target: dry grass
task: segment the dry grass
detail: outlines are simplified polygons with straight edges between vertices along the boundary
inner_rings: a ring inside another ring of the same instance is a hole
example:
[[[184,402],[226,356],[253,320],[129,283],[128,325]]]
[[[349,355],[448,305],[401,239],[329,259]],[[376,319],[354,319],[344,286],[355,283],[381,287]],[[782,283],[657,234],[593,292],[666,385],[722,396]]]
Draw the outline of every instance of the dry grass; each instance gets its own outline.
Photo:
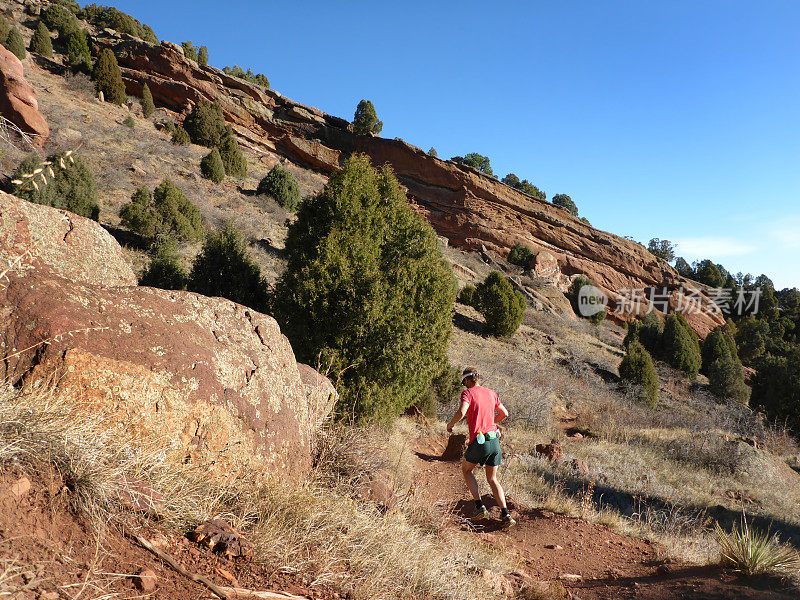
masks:
[[[240,524],[259,544],[261,556],[272,564],[289,565],[311,575],[317,583],[330,582],[360,598],[465,598],[478,597],[488,592],[476,575],[483,569],[495,566],[489,556],[483,557],[477,546],[451,545],[414,527],[403,510],[390,511],[383,515],[362,505],[356,500],[313,485],[296,489],[263,487],[247,498],[247,505],[235,507]]]
[[[125,496],[142,492],[130,482],[143,483],[164,499],[160,523],[179,532],[211,517],[223,517],[254,541],[257,559],[278,568],[301,571],[317,584],[332,584],[356,598],[477,598],[489,592],[480,576],[484,568],[503,572],[502,562],[476,545],[452,542],[437,535],[438,526],[408,493],[395,507],[385,511],[360,497],[357,485],[377,471],[392,473],[398,495],[410,485],[411,437],[417,433],[413,423],[403,420],[392,430],[359,431],[353,429],[329,430],[321,446],[316,469],[310,481],[288,483],[265,479],[262,473],[240,472],[224,483],[210,478],[203,470],[167,462],[162,451],[164,440],[137,440],[136,449],[107,429],[101,421],[75,419],[67,402],[54,393],[24,393],[7,388],[0,398],[0,464],[20,463],[33,473],[45,462],[55,467],[70,489],[73,509],[89,515],[102,539],[104,525],[126,514]]]
[[[42,597],[42,591],[56,591],[62,598],[90,598],[94,600],[109,600],[120,596],[114,589],[119,581],[130,579],[130,574],[124,573],[106,572],[98,566],[110,557],[102,545],[100,535],[94,539],[94,555],[92,561],[77,560],[62,548],[51,558],[34,559],[29,553],[26,559],[22,559],[15,545],[15,538],[0,540],[0,600],[22,598]],[[77,582],[69,583],[58,578],[54,573],[61,568],[79,574]]]
[[[286,234],[286,220],[292,216],[270,199],[253,195],[261,178],[281,159],[273,153],[255,153],[243,148],[249,172],[245,178],[227,178],[220,185],[201,178],[199,163],[209,150],[196,145],[174,146],[167,133],[156,129],[152,120],[141,118],[138,99],[132,99],[132,109],[96,101],[92,82],[84,75],[63,77],[51,74],[32,64],[26,71],[26,77],[39,91],[39,106],[52,131],[43,154],[81,146],[81,157],[95,175],[100,203],[100,223],[116,227],[120,224],[119,211],[139,186],[145,185],[152,190],[165,178],[169,178],[181,188],[189,199],[197,205],[208,228],[214,229],[227,222],[233,223],[251,243],[254,256],[269,282],[274,282],[284,267],[284,261],[258,248],[259,240],[271,240],[271,244],[281,248]],[[321,190],[328,179],[321,174],[287,163],[286,167],[297,177],[304,198]],[[27,153],[10,147],[5,156],[0,156],[0,165],[6,173],[12,172]],[[144,268],[148,259],[134,249],[131,256],[139,274]],[[198,251],[196,247],[180,249],[188,263]],[[119,126],[131,114],[136,122],[133,130]],[[154,118],[162,121],[175,116],[160,108]]]
[[[174,520],[176,525],[200,518],[208,482],[203,480],[202,470],[183,466],[174,467],[164,461],[163,440],[155,438],[137,440],[135,445],[120,439],[116,432],[104,424],[100,417],[76,419],[69,402],[48,388],[23,393],[10,387],[0,392],[0,464],[21,463],[35,472],[43,463],[54,466],[69,489],[72,508],[87,515],[99,530],[115,514],[123,510],[127,498],[138,491],[132,490],[129,481],[145,481],[163,497],[167,515],[185,515]]]
[[[0,560],[0,599],[3,599],[16,597],[20,590],[25,584],[22,575],[25,570],[17,560],[10,559]]]
[[[745,507],[749,513],[763,520],[772,520],[783,530],[785,537],[791,539],[800,524],[794,473],[781,460],[767,453],[755,451],[748,445],[721,434],[706,433],[699,437],[685,430],[652,429],[630,431],[625,439],[585,438],[581,440],[563,439],[564,455],[561,463],[555,466],[536,456],[522,457],[510,466],[506,475],[514,484],[513,494],[524,493],[534,505],[544,506],[554,511],[603,523],[623,532],[646,537],[662,546],[667,556],[702,564],[714,562],[718,555],[717,544],[708,526],[718,519],[728,522],[730,516]],[[588,471],[584,476],[570,466],[574,458],[588,463]],[[591,485],[595,485],[591,506],[587,511],[585,495]]]

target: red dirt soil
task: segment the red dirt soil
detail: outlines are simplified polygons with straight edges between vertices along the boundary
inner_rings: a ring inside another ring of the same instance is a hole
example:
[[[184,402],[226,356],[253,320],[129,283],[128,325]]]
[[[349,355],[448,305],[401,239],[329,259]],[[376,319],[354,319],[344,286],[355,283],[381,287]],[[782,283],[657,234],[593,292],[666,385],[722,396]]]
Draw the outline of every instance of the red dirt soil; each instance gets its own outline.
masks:
[[[508,499],[509,507],[518,524],[507,531],[500,528],[499,511],[490,494],[482,497],[490,512],[490,519],[471,521],[469,516],[474,506],[460,471],[459,460],[452,460],[452,447],[445,453],[449,441],[443,436],[417,447],[417,477],[414,483],[418,494],[432,499],[435,505],[453,514],[452,527],[461,529],[464,535],[477,535],[487,544],[508,554],[518,567],[510,578],[517,589],[537,582],[557,580],[576,598],[583,600],[612,600],[632,598],[651,600],[719,600],[723,599],[762,600],[796,600],[800,595],[785,583],[772,579],[744,579],[715,567],[702,567],[658,560],[657,551],[649,542],[618,534],[604,526],[542,510],[530,509],[514,504],[513,499]],[[560,580],[563,575],[581,575],[580,581]],[[477,474],[480,483],[483,474]]]
[[[29,600],[40,598],[92,598],[111,593],[120,598],[146,598],[177,600],[196,600],[200,598],[216,598],[206,587],[179,574],[149,552],[114,530],[110,531],[99,545],[90,525],[85,518],[74,514],[70,507],[71,491],[53,471],[41,473],[24,472],[20,467],[0,472],[0,574],[7,566],[18,567],[24,572],[4,581],[0,577],[0,596]],[[311,598],[339,599],[339,594],[325,587],[312,585],[302,574],[280,572],[256,561],[225,559],[179,535],[163,532],[151,527],[139,527],[135,532],[174,558],[187,570],[206,577],[219,586],[240,587],[262,591],[281,591]],[[135,588],[134,577],[141,569],[153,569],[157,577],[157,589],[146,595]],[[14,492],[13,486],[25,477],[31,481],[30,490],[18,497]]]
[[[778,580],[743,580],[716,568],[658,562],[656,549],[647,542],[618,534],[601,525],[509,503],[518,524],[508,531],[499,528],[498,511],[489,497],[484,498],[493,518],[474,522],[467,519],[472,507],[457,461],[440,459],[448,441],[444,436],[417,450],[416,493],[451,516],[449,527],[454,535],[477,536],[486,544],[507,554],[517,568],[508,578],[509,587],[521,592],[539,582],[557,580],[565,574],[580,575],[581,581],[561,581],[572,596],[583,600],[640,598],[647,600],[700,599],[787,600],[799,597]],[[0,472],[0,574],[7,566],[20,567],[22,572],[11,571],[12,578],[0,581],[0,596],[31,600],[38,598],[92,598],[111,593],[120,598],[147,598],[180,600],[216,597],[206,588],[182,576],[148,551],[111,529],[100,546],[87,520],[71,511],[72,491],[53,471],[34,473],[15,466]],[[161,531],[151,523],[137,525],[135,532],[177,560],[186,570],[207,577],[218,585],[286,592],[312,598],[334,599],[347,596],[331,588],[314,584],[301,573],[286,573],[255,560],[227,560],[177,534]],[[142,594],[134,585],[134,575],[142,569],[153,569],[158,579],[154,592]],[[31,488],[22,494],[16,485],[29,477]]]

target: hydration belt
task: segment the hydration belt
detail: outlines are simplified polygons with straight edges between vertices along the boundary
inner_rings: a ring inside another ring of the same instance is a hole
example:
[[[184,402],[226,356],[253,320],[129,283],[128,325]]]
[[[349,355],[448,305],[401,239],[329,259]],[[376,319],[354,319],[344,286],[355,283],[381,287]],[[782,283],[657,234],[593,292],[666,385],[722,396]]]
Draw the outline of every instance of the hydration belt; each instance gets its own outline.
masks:
[[[491,440],[497,438],[499,439],[500,435],[500,431],[494,431],[488,432],[486,434],[479,432],[476,437],[476,442],[480,445],[484,444],[487,439]]]

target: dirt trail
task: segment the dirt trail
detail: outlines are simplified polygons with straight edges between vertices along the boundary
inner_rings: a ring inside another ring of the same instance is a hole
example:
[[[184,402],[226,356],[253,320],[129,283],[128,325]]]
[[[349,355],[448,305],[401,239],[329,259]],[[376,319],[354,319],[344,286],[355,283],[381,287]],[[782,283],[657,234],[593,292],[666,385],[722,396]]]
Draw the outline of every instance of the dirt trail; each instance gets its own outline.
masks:
[[[517,568],[510,577],[517,588],[541,581],[559,580],[577,598],[584,600],[613,600],[631,598],[654,600],[685,600],[739,599],[782,600],[797,599],[797,593],[776,580],[745,580],[715,568],[665,562],[659,559],[657,550],[649,542],[618,534],[604,526],[538,509],[530,509],[517,505],[509,497],[509,507],[518,525],[506,531],[500,528],[499,511],[490,494],[484,494],[483,499],[490,511],[490,518],[477,521],[468,519],[474,505],[461,475],[458,458],[454,458],[452,445],[447,447],[448,437],[442,436],[419,443],[416,449],[417,471],[415,486],[417,493],[433,499],[436,506],[453,514],[452,526],[467,535],[478,535],[484,542],[507,553]],[[484,481],[480,489],[488,489]],[[580,580],[568,577],[580,575]]]
[[[646,600],[701,599],[787,600],[799,598],[796,592],[783,590],[779,581],[742,581],[717,569],[671,564],[665,573],[654,548],[648,543],[614,533],[607,528],[542,510],[533,510],[510,503],[518,525],[507,531],[499,528],[499,512],[490,497],[485,497],[493,518],[472,522],[467,518],[473,506],[461,477],[458,459],[442,460],[446,437],[417,446],[416,494],[431,498],[442,511],[452,515],[450,527],[455,535],[477,536],[485,543],[507,554],[516,568],[507,581],[516,590],[568,574],[581,575],[581,581],[562,581],[573,597],[584,600],[641,598]],[[201,585],[193,583],[126,538],[109,531],[102,546],[97,546],[89,524],[71,511],[67,491],[61,478],[53,472],[39,473],[25,491],[18,490],[25,473],[0,470],[0,566],[11,566],[12,579],[0,580],[0,598],[5,586],[27,583],[15,597],[21,600],[34,600],[38,597],[69,597],[86,588],[88,598],[109,593],[121,598],[142,598],[132,576],[143,568],[152,569],[157,577],[158,589],[147,597],[180,600],[214,597]],[[328,587],[315,585],[303,574],[270,568],[257,562],[228,560],[192,543],[180,534],[163,532],[145,523],[137,532],[172,557],[185,569],[208,577],[218,585],[237,585],[259,590],[278,590],[312,598],[332,600],[348,596]],[[13,572],[15,564],[32,567],[29,575]]]

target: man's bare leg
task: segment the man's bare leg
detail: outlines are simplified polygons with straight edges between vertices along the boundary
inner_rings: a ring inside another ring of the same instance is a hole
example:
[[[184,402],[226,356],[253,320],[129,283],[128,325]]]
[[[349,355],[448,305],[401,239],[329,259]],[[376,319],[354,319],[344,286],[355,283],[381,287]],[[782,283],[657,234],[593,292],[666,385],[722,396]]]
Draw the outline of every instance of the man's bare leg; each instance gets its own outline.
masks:
[[[478,484],[473,471],[477,465],[464,460],[462,462],[462,474],[474,500],[479,501],[480,497]]]
[[[497,467],[487,465],[485,469],[487,481],[491,488],[495,500],[501,509],[506,509],[506,502],[503,488],[497,479]]]

